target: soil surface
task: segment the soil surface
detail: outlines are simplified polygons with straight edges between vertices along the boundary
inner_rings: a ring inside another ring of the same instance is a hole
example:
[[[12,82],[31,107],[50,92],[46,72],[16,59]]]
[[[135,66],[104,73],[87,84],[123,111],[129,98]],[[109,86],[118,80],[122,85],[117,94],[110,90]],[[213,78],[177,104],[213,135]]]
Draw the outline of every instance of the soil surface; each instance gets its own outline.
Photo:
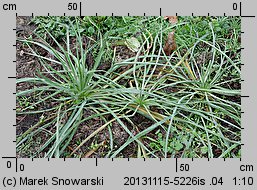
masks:
[[[37,71],[44,71],[44,69],[35,57],[28,55],[31,51],[29,47],[17,41],[16,62],[16,77],[19,78],[35,77]],[[105,157],[110,149],[108,145],[110,140],[110,132],[107,127],[97,135],[82,146],[77,152],[78,155],[82,155],[82,157],[96,157],[100,158]],[[105,123],[102,118],[95,118],[81,124],[69,145],[67,149],[67,153],[71,153],[84,139]],[[16,135],[20,136],[33,126],[37,125],[42,117],[47,118],[52,117],[51,112],[47,115],[40,113],[38,114],[17,115],[16,120],[17,124]],[[16,22],[17,22],[16,31],[17,39],[22,38],[27,38],[34,35],[33,32],[37,26],[30,24],[31,17],[24,17],[18,16]],[[32,144],[26,151],[17,151],[17,157],[28,157],[39,149],[49,138],[47,133],[42,133],[34,135],[31,140]],[[129,136],[127,132],[122,127],[118,122],[113,122],[112,128],[113,148],[116,149],[125,143]],[[131,121],[139,124],[136,128],[125,121],[129,129],[134,135],[152,125],[152,121],[144,117],[139,114],[135,114]],[[115,62],[118,62],[136,55],[124,46],[115,47],[117,53]],[[136,143],[132,143],[117,156],[127,158],[136,157],[138,147]],[[21,83],[16,86],[17,92],[34,88],[36,85],[25,83]],[[45,101],[38,105],[37,106],[37,110],[41,110],[52,107],[56,102],[49,102]],[[210,55],[199,55],[197,62],[197,64],[201,65],[201,63],[211,58]],[[99,66],[99,70],[106,70],[110,67],[110,63],[106,62]],[[217,147],[213,147],[215,158],[222,154],[222,151]],[[26,103],[26,100],[16,100],[16,109],[19,109],[20,105]],[[89,54],[87,62],[89,65],[93,65],[94,58]],[[37,49],[41,55],[51,58],[51,55],[49,55],[41,49]],[[232,89],[241,89],[240,83],[232,83]],[[240,97],[231,97],[231,100],[240,104]],[[148,135],[151,139],[156,139],[155,131]],[[170,93],[178,90],[177,89],[171,88],[167,88],[166,91]],[[223,126],[227,127],[230,131],[235,129],[223,122]],[[49,132],[55,132],[53,127],[49,127]],[[179,151],[175,157],[179,157],[183,154]],[[29,95],[27,99],[31,101],[34,97]],[[86,117],[90,115],[90,110],[83,116]],[[52,64],[54,68],[58,69],[58,65]],[[44,157],[43,152],[37,156],[40,157]],[[225,119],[233,123],[230,117]],[[128,65],[121,69],[127,70]],[[146,141],[142,144],[149,144],[147,139]],[[85,46],[88,40],[85,37]],[[234,151],[240,150],[239,146]],[[156,155],[161,157],[163,156],[156,153]],[[239,140],[233,137],[230,139]],[[47,95],[42,94],[42,98]],[[93,146],[97,143],[97,147]],[[231,135],[229,132],[227,135]],[[160,129],[161,132],[165,133]]]

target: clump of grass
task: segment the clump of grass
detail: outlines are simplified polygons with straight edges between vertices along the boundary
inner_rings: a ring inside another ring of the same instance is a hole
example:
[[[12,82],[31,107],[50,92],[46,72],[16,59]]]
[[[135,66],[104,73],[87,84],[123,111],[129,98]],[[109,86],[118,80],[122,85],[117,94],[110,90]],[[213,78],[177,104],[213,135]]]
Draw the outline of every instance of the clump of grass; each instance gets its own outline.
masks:
[[[78,22],[71,22],[66,28],[67,34],[64,48],[47,29],[46,32],[59,48],[54,48],[43,39],[37,40],[20,40],[31,48],[31,55],[38,58],[45,71],[39,72],[37,77],[31,78],[18,79],[16,83],[28,82],[37,84],[36,88],[17,93],[18,97],[33,93],[36,97],[45,94],[44,98],[39,100],[23,110],[19,114],[28,114],[49,112],[53,115],[31,128],[18,139],[17,147],[21,146],[28,139],[35,135],[44,131],[50,136],[35,154],[43,152],[45,157],[62,157],[76,132],[83,123],[93,118],[100,117],[105,123],[88,136],[74,149],[70,152],[69,156],[78,156],[77,151],[93,137],[106,128],[109,128],[110,150],[105,157],[116,157],[132,143],[137,143],[137,157],[174,157],[179,154],[183,157],[215,157],[214,148],[222,151],[219,157],[236,156],[232,151],[240,145],[240,102],[232,98],[240,96],[240,89],[233,89],[230,85],[234,83],[240,83],[240,57],[231,57],[226,53],[230,51],[226,46],[221,48],[220,37],[216,35],[215,27],[210,21],[205,27],[205,33],[195,35],[194,24],[191,25],[190,31],[185,38],[181,34],[186,32],[188,25],[182,22],[172,26],[168,25],[163,18],[159,17],[155,19],[149,18],[149,23],[154,23],[154,27],[141,32],[142,45],[136,56],[118,63],[113,62],[108,70],[99,70],[99,65],[104,62],[103,58],[110,40],[108,32],[103,35],[95,22],[89,18],[91,24],[95,25],[98,30],[98,40],[92,42],[90,46],[84,47],[83,38],[77,30]],[[130,135],[124,144],[115,150],[113,146],[112,129],[112,122],[117,122]],[[171,56],[166,56],[163,49],[164,39],[168,32],[176,27],[178,48]],[[38,105],[45,101],[54,101],[56,105],[46,110],[26,111],[29,107]],[[137,114],[153,122],[147,126],[142,126],[134,120]],[[34,46],[42,48],[55,58],[48,58],[37,53]],[[70,31],[75,32],[76,42],[75,50],[71,49],[70,36]],[[93,51],[96,56],[93,66],[87,64],[87,57]],[[57,64],[61,69],[55,69],[51,63]],[[89,109],[92,115],[85,117]],[[131,127],[136,130],[136,135],[131,131]],[[125,65],[128,70],[121,70]],[[229,72],[233,77],[228,79]],[[124,23],[127,18],[123,17]]]
[[[39,37],[39,40],[20,40],[29,46],[32,52],[29,54],[38,58],[45,71],[43,72],[38,72],[38,76],[34,78],[17,79],[17,83],[28,82],[37,84],[36,88],[31,89],[17,93],[17,97],[27,94],[31,94],[31,93],[39,95],[43,93],[48,95],[34,103],[33,107],[45,101],[53,101],[57,103],[57,105],[47,110],[34,111],[28,112],[31,114],[41,112],[55,111],[56,117],[42,125],[39,129],[32,133],[28,133],[28,136],[33,135],[54,124],[54,133],[48,132],[53,134],[44,145],[40,148],[39,152],[43,151],[47,146],[49,150],[44,155],[51,158],[54,154],[57,158],[63,153],[76,131],[82,121],[83,113],[88,109],[97,109],[97,105],[109,97],[105,95],[111,91],[107,88],[112,88],[111,81],[101,75],[97,68],[101,62],[101,58],[104,53],[104,47],[102,43],[102,39],[87,49],[83,49],[83,39],[79,32],[76,31],[74,25],[71,23],[72,29],[67,26],[66,42],[65,40],[66,46],[65,48],[52,36],[50,32],[46,30],[47,33],[55,43],[60,50],[55,49],[43,39]],[[98,49],[98,54],[92,67],[89,67],[86,57],[93,48]],[[50,58],[44,57],[34,51],[31,45],[39,47],[43,49],[53,56],[55,58]],[[69,30],[75,31],[76,37],[76,49],[74,53],[71,49]],[[25,138],[18,139],[18,146],[27,139],[27,135]],[[52,63],[56,64],[60,69],[55,69],[52,64]],[[96,115],[103,115],[107,113],[100,113],[96,113]],[[91,118],[96,117],[93,114]],[[26,109],[21,111],[26,111]]]

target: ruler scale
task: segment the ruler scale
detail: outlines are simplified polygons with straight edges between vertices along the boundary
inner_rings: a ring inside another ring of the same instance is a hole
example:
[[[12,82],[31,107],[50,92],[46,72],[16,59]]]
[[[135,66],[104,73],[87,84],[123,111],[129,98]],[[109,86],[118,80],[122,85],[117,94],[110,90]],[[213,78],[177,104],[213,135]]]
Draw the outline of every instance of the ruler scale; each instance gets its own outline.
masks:
[[[226,1],[218,0],[209,2],[202,0],[188,2],[184,0],[178,1],[139,1],[131,0],[127,2],[112,0],[102,2],[89,0],[81,1],[72,0],[58,1],[52,1],[46,0],[37,2],[32,0],[4,0],[0,2],[1,18],[1,55],[2,60],[1,79],[1,131],[0,135],[1,153],[0,164],[1,182],[0,189],[17,189],[21,190],[34,189],[145,189],[217,189],[256,189],[256,166],[257,162],[256,155],[257,135],[256,120],[257,91],[255,86],[257,66],[255,54],[257,47],[257,41],[256,32],[257,28],[256,13],[256,1],[244,1],[230,0]],[[158,159],[130,158],[126,159],[118,158],[108,158],[82,159],[62,158],[56,159],[16,158],[16,125],[15,121],[16,115],[15,103],[16,89],[15,83],[16,77],[16,16],[27,16],[102,16],[162,16],[166,15],[189,16],[241,16],[241,34],[242,40],[241,57],[242,61],[241,74],[242,84],[241,106],[242,110],[241,123],[242,135],[241,140],[242,158],[194,158],[190,159],[178,158],[162,158]]]

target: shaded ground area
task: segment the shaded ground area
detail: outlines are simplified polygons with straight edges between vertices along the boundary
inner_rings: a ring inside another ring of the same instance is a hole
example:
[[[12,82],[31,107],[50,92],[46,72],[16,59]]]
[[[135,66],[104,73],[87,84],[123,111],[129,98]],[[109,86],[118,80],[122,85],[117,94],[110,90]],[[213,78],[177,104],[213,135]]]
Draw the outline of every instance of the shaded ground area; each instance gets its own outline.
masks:
[[[81,155],[81,157],[105,157],[111,149],[116,149],[124,144],[130,136],[119,123],[116,121],[112,123],[111,130],[106,128],[100,132],[93,138],[87,142],[77,151],[77,155]],[[39,61],[26,53],[31,52],[28,46],[18,41],[16,54],[17,58],[16,67],[16,75],[18,79],[20,78],[35,77],[37,71],[46,71],[39,62]],[[68,156],[72,152],[92,133],[105,124],[104,118],[97,117],[82,123],[75,134],[68,147],[64,156]],[[16,135],[21,137],[25,133],[33,127],[38,128],[43,120],[54,117],[54,113],[49,112],[45,113],[17,115],[16,119],[17,125]],[[49,133],[55,133],[56,130],[54,126],[49,126],[49,128],[44,132],[36,134],[27,139],[27,147],[23,146],[17,152],[17,157],[29,157],[39,150],[41,145],[45,143],[49,138]],[[31,17],[17,17],[17,37],[26,38],[30,36],[34,36],[33,32],[36,26],[30,23]],[[134,126],[129,123],[124,121],[133,135],[135,135],[152,125],[153,121],[139,114],[136,114],[130,119],[139,125]],[[118,62],[127,59],[136,55],[136,53],[132,52],[125,46],[117,46],[115,61]],[[128,158],[133,157],[137,157],[138,144],[134,142],[127,146],[117,157],[123,157]],[[164,141],[165,130],[161,129],[156,129],[151,132],[146,139],[139,139],[145,142],[149,148],[152,141],[158,141],[157,133],[163,135],[161,141]],[[27,106],[32,102],[38,101],[38,99],[32,95],[17,99],[16,104],[17,109]],[[44,101],[39,104],[34,106],[38,110],[49,109],[54,106],[57,102],[49,101]],[[222,125],[229,130],[225,135],[235,140],[241,140],[235,135],[234,137],[230,130],[236,133],[240,132],[223,121]],[[211,55],[205,54],[201,54],[196,61],[200,69],[202,64],[211,60]],[[24,83],[19,83],[17,86],[17,92],[34,88],[34,84]],[[212,146],[214,157],[218,157],[222,154],[222,150],[213,144]],[[228,88],[237,89],[241,90],[241,84],[237,82],[232,82]],[[98,67],[102,70],[106,70],[111,67],[109,62],[105,62]],[[91,67],[94,63],[94,57],[90,53],[87,58],[87,62]],[[164,89],[167,93],[177,92],[180,89],[172,87],[168,87]],[[51,58],[51,55],[44,51],[43,49],[37,48],[41,55]],[[240,96],[234,96],[230,98],[230,100],[239,104],[240,104]],[[237,124],[232,118],[226,116],[224,118],[237,126]],[[175,157],[180,157],[184,154],[183,150],[178,150]],[[236,155],[240,149],[240,145],[232,151]],[[90,116],[91,114],[89,109],[85,114],[84,117]],[[125,71],[130,67],[128,66],[124,66],[120,69]],[[51,63],[54,68],[58,71],[58,65]],[[113,147],[109,146],[111,137],[113,140]],[[150,108],[159,113],[163,111],[154,108]],[[88,38],[84,38],[84,45],[86,46]],[[163,157],[163,155],[157,152],[156,155],[159,157]],[[43,153],[39,153],[38,157],[44,157]],[[42,94],[41,99],[47,96],[47,94]],[[227,76],[226,80],[231,80],[230,76]],[[54,43],[52,47],[58,49]],[[201,152],[200,148],[196,152]],[[111,116],[107,115],[105,119]],[[71,37],[71,41],[75,41]]]

